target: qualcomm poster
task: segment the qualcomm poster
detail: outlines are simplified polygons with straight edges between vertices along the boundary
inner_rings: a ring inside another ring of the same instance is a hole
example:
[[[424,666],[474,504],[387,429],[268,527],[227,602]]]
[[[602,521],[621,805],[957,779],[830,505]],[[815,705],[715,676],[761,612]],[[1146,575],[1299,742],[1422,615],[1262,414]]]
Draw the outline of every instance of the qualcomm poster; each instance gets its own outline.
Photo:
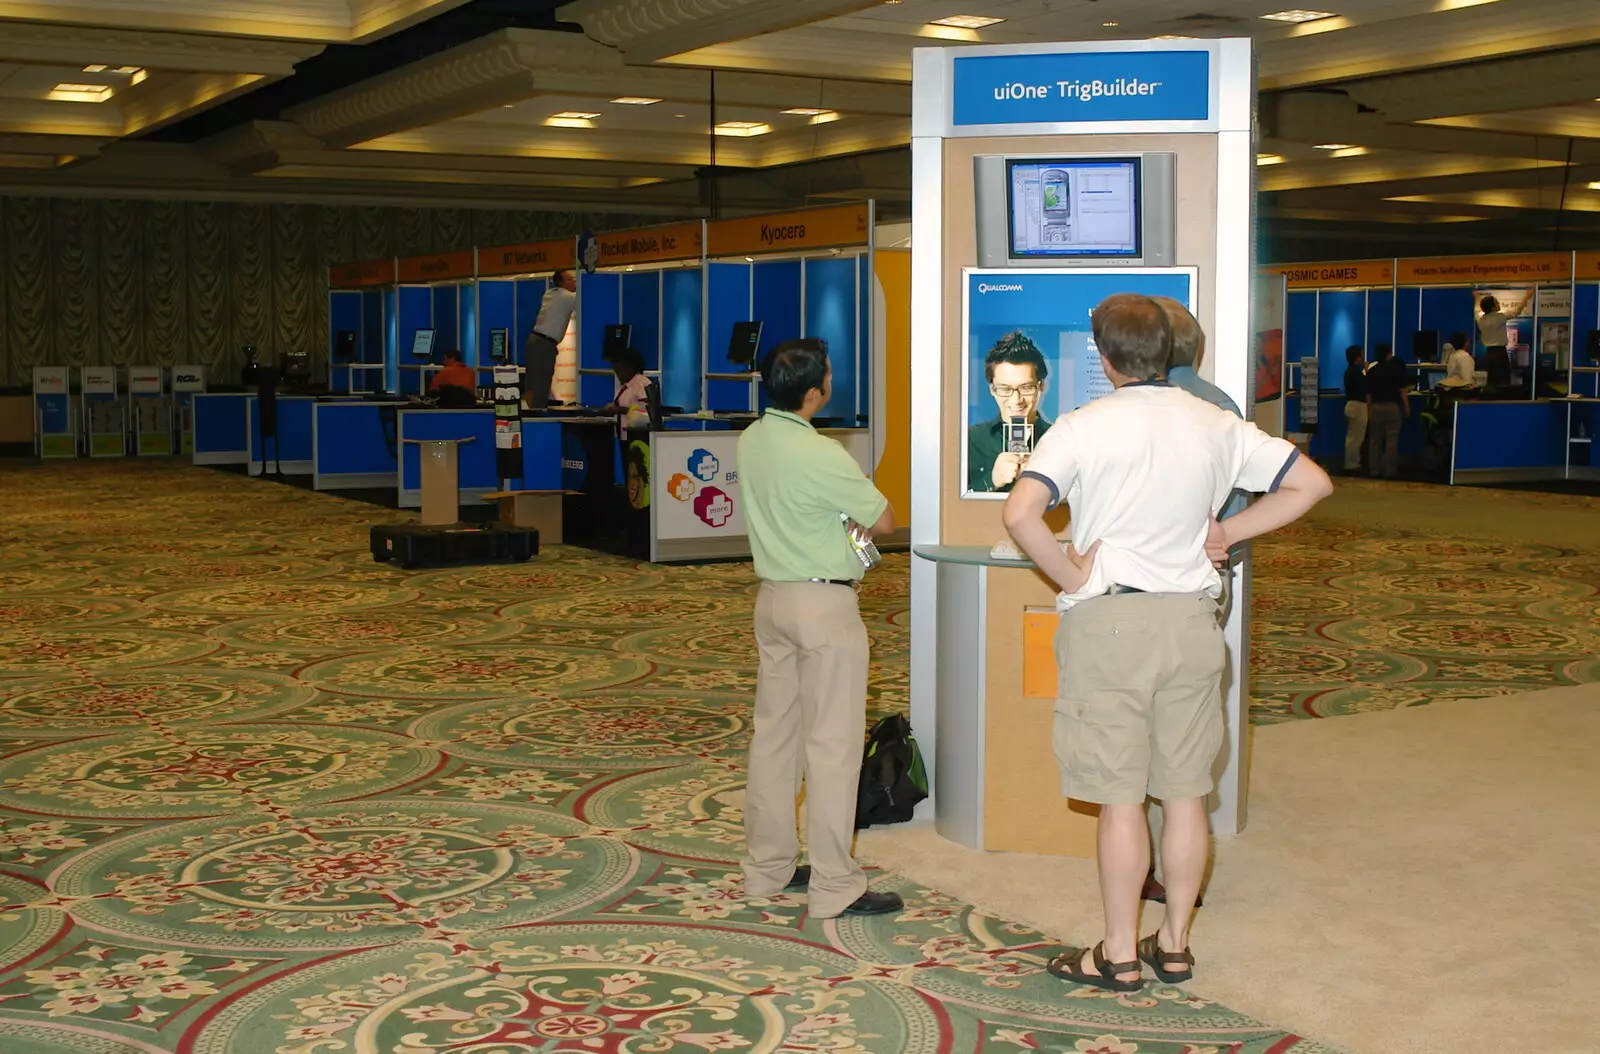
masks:
[[[657,539],[676,539],[737,536],[746,535],[736,460],[737,432],[703,433],[657,434],[654,451],[657,463],[653,468],[653,502]]]
[[[967,439],[962,451],[966,493],[981,497],[1001,497],[1014,481],[1032,449],[1059,417],[1113,390],[1105,376],[1091,332],[1091,312],[1104,299],[1118,292],[1168,296],[1192,307],[1193,268],[1129,268],[1030,270],[966,269],[964,303],[967,342],[964,363],[967,395],[962,422]]]

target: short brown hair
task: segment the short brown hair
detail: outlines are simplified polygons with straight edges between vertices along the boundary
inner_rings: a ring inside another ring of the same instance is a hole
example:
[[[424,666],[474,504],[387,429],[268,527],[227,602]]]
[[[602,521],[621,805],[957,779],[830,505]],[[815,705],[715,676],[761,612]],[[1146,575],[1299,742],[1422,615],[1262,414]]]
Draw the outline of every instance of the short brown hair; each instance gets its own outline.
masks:
[[[1200,360],[1205,344],[1205,334],[1198,322],[1185,305],[1171,297],[1157,296],[1152,298],[1165,312],[1172,331],[1172,350],[1168,368],[1193,367]]]
[[[1166,311],[1150,297],[1137,294],[1114,294],[1097,306],[1092,315],[1092,331],[1099,352],[1117,372],[1137,380],[1149,380],[1165,376],[1173,345],[1173,333]]]

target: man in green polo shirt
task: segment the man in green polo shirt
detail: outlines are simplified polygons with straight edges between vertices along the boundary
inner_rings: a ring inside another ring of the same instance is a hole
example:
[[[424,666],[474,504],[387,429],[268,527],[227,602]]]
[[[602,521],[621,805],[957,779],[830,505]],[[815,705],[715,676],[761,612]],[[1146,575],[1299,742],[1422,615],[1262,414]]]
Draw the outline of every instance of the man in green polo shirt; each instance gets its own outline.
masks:
[[[809,884],[811,913],[815,918],[885,914],[902,908],[898,894],[873,892],[852,853],[857,790],[865,733],[869,640],[859,613],[855,585],[864,573],[841,518],[866,526],[875,537],[894,527],[888,502],[839,443],[816,432],[810,421],[831,398],[831,374],[824,342],[804,339],[780,345],[764,360],[761,373],[772,407],[740,436],[736,453],[740,490],[756,573],[762,581],[754,614],[759,666],[744,812],[747,851],[742,861],[747,895],[758,898]],[[810,867],[797,867],[796,799],[804,777]]]

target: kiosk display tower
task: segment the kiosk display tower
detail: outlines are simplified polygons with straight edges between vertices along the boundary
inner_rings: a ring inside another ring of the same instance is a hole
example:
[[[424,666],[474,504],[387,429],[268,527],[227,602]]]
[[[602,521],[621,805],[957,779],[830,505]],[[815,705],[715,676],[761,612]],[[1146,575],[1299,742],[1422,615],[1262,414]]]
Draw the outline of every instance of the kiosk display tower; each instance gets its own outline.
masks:
[[[1010,475],[1003,453],[1026,453],[1051,422],[1108,391],[1089,332],[1089,312],[1104,296],[1119,292],[1170,295],[1189,305],[1209,338],[1201,372],[1243,407],[1251,407],[1255,74],[1249,39],[1042,44],[918,49],[913,60],[912,399],[912,722],[933,769],[932,807],[940,834],[973,848],[1093,856],[1094,811],[1063,799],[1051,744],[1056,683],[1054,587],[1022,561],[993,558],[990,547],[1007,538],[1000,514]],[[1228,736],[1218,768],[1211,820],[1220,835],[1243,828],[1248,760],[1248,557],[1233,570],[1224,691]],[[988,351],[1004,342],[1010,354],[987,369]]]

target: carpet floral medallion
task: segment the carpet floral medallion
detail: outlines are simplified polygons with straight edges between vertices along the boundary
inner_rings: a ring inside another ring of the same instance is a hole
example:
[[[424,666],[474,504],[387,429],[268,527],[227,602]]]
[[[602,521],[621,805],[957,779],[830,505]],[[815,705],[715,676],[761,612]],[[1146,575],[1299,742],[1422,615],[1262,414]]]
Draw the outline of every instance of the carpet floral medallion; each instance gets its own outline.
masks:
[[[1327,1048],[1165,985],[1121,997],[1059,983],[1043,970],[1057,942],[892,875],[877,880],[907,900],[899,916],[824,922],[809,917],[804,895],[746,896],[737,868],[754,657],[748,631],[754,584],[747,564],[666,569],[557,546],[527,564],[406,572],[369,559],[366,528],[398,517],[382,509],[175,463],[0,465],[0,1047],[5,1054],[691,1054],[708,1051],[904,1054],[1319,1054]],[[1259,721],[1324,715],[1593,678],[1600,564],[1592,554],[1309,528],[1257,549],[1255,685]],[[906,708],[907,558],[898,555],[871,577],[862,599],[874,646],[873,713]]]

